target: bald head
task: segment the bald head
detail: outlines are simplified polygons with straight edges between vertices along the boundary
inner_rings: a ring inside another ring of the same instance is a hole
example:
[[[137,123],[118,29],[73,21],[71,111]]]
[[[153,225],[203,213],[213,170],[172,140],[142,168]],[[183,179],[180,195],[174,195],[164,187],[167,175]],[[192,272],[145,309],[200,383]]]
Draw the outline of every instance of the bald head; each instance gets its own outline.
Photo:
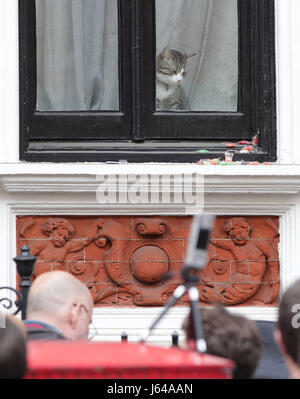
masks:
[[[73,303],[83,299],[90,301],[92,301],[91,295],[88,289],[84,284],[67,272],[59,271],[44,273],[37,277],[30,289],[28,298],[27,313],[29,319],[32,313],[37,313],[44,312],[56,314]]]
[[[29,291],[27,306],[27,318],[47,323],[57,328],[68,338],[72,340],[83,339],[87,338],[88,328],[92,318],[93,302],[91,294],[87,287],[80,281],[67,272],[57,271],[42,274],[35,279]]]

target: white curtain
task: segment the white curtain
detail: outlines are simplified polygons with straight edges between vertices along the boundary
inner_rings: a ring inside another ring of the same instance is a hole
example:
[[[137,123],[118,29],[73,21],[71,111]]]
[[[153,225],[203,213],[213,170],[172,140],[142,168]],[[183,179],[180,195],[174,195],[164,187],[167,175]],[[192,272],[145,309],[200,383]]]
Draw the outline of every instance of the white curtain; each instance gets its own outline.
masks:
[[[37,109],[53,111],[71,110],[119,110],[118,79],[118,21],[117,0],[36,0],[37,24]]]
[[[36,0],[37,20],[37,109],[46,111],[79,110],[119,110],[118,53],[118,19],[117,0]],[[188,63],[188,72],[183,86],[193,110],[206,111],[237,111],[238,75],[238,41],[237,0],[156,0],[157,54],[166,46],[188,54],[198,53],[197,57]]]
[[[184,80],[183,87],[193,110],[206,111],[236,111],[237,107],[238,77],[238,25],[237,0],[156,0],[156,30],[157,54],[159,54],[165,46],[190,55],[197,52],[197,57],[187,63],[187,75]]]

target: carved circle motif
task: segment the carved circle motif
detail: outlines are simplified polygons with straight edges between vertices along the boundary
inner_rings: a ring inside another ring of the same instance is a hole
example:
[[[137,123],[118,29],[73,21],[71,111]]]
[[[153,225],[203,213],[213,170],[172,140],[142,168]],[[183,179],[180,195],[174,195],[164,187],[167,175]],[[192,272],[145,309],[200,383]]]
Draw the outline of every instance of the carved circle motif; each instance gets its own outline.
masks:
[[[87,283],[92,283],[96,281],[96,276],[98,272],[99,268],[99,264],[96,262],[92,262],[87,257],[84,261],[81,254],[77,254],[68,260],[68,271],[75,276],[79,278],[82,282]]]
[[[221,275],[227,272],[228,270],[228,266],[227,262],[222,262],[215,264],[215,265],[213,269],[214,271],[217,275]]]
[[[84,261],[79,261],[81,262],[71,263],[70,266],[70,271],[71,273],[76,275],[80,275],[86,272],[87,266]]]
[[[139,233],[143,235],[146,231],[147,230],[145,224],[141,223],[137,225],[136,228],[138,232]]]
[[[169,269],[169,260],[168,256],[164,250],[156,246],[152,245],[145,245],[135,250],[132,255],[130,261],[130,266],[134,277],[139,281],[146,284],[152,284],[160,282],[162,277]]]
[[[108,239],[106,237],[102,237],[102,236],[98,238],[95,241],[96,246],[100,247],[101,248],[106,247],[104,246],[108,243]]]

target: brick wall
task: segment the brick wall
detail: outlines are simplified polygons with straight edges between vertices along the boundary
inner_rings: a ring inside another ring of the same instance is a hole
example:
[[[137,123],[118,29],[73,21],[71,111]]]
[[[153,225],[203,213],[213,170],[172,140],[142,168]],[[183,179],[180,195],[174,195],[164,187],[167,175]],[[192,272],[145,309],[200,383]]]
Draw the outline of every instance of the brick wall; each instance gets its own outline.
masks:
[[[29,244],[32,253],[38,257],[35,265],[34,278],[43,272],[55,270],[64,270],[72,274],[89,286],[96,306],[159,306],[165,304],[177,285],[181,282],[180,272],[185,256],[187,246],[191,217],[154,216],[150,217],[110,216],[99,217],[61,216],[57,217],[35,216],[19,216],[17,220],[17,247],[19,252],[22,245]],[[245,216],[238,217],[222,216],[217,218],[215,228],[210,240],[207,267],[201,271],[201,281],[198,286],[202,304],[218,302],[231,306],[275,306],[280,285],[278,252],[279,234],[279,217]],[[187,297],[179,300],[178,305],[185,304]],[[168,278],[161,279],[168,272]]]

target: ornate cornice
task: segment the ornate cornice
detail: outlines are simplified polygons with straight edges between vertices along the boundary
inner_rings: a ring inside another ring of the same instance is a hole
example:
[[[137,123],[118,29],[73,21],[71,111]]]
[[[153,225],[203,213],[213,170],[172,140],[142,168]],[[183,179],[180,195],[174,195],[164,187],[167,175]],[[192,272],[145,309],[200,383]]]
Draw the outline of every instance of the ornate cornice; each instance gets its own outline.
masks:
[[[150,164],[138,165],[133,164],[117,165],[106,165],[66,164],[62,165],[52,164],[18,164],[14,165],[0,165],[0,187],[3,192],[74,192],[81,193],[96,192],[100,182],[107,179],[109,185],[113,183],[114,176],[122,177],[118,180],[118,191],[126,191],[131,183],[126,180],[126,176],[131,176],[134,182],[138,175],[138,183],[142,192],[149,192],[150,178],[157,176],[162,178],[158,182],[151,186],[152,191],[160,191],[163,186],[165,191],[176,193],[182,191],[182,184],[180,178],[184,178],[185,188],[193,190],[195,186],[196,177],[204,177],[205,193],[222,194],[298,194],[300,190],[300,165],[281,166],[277,165],[242,166],[238,165],[230,166],[202,166],[186,164],[176,165],[163,164],[165,165]],[[174,176],[170,181],[170,186],[164,185],[163,177]]]

